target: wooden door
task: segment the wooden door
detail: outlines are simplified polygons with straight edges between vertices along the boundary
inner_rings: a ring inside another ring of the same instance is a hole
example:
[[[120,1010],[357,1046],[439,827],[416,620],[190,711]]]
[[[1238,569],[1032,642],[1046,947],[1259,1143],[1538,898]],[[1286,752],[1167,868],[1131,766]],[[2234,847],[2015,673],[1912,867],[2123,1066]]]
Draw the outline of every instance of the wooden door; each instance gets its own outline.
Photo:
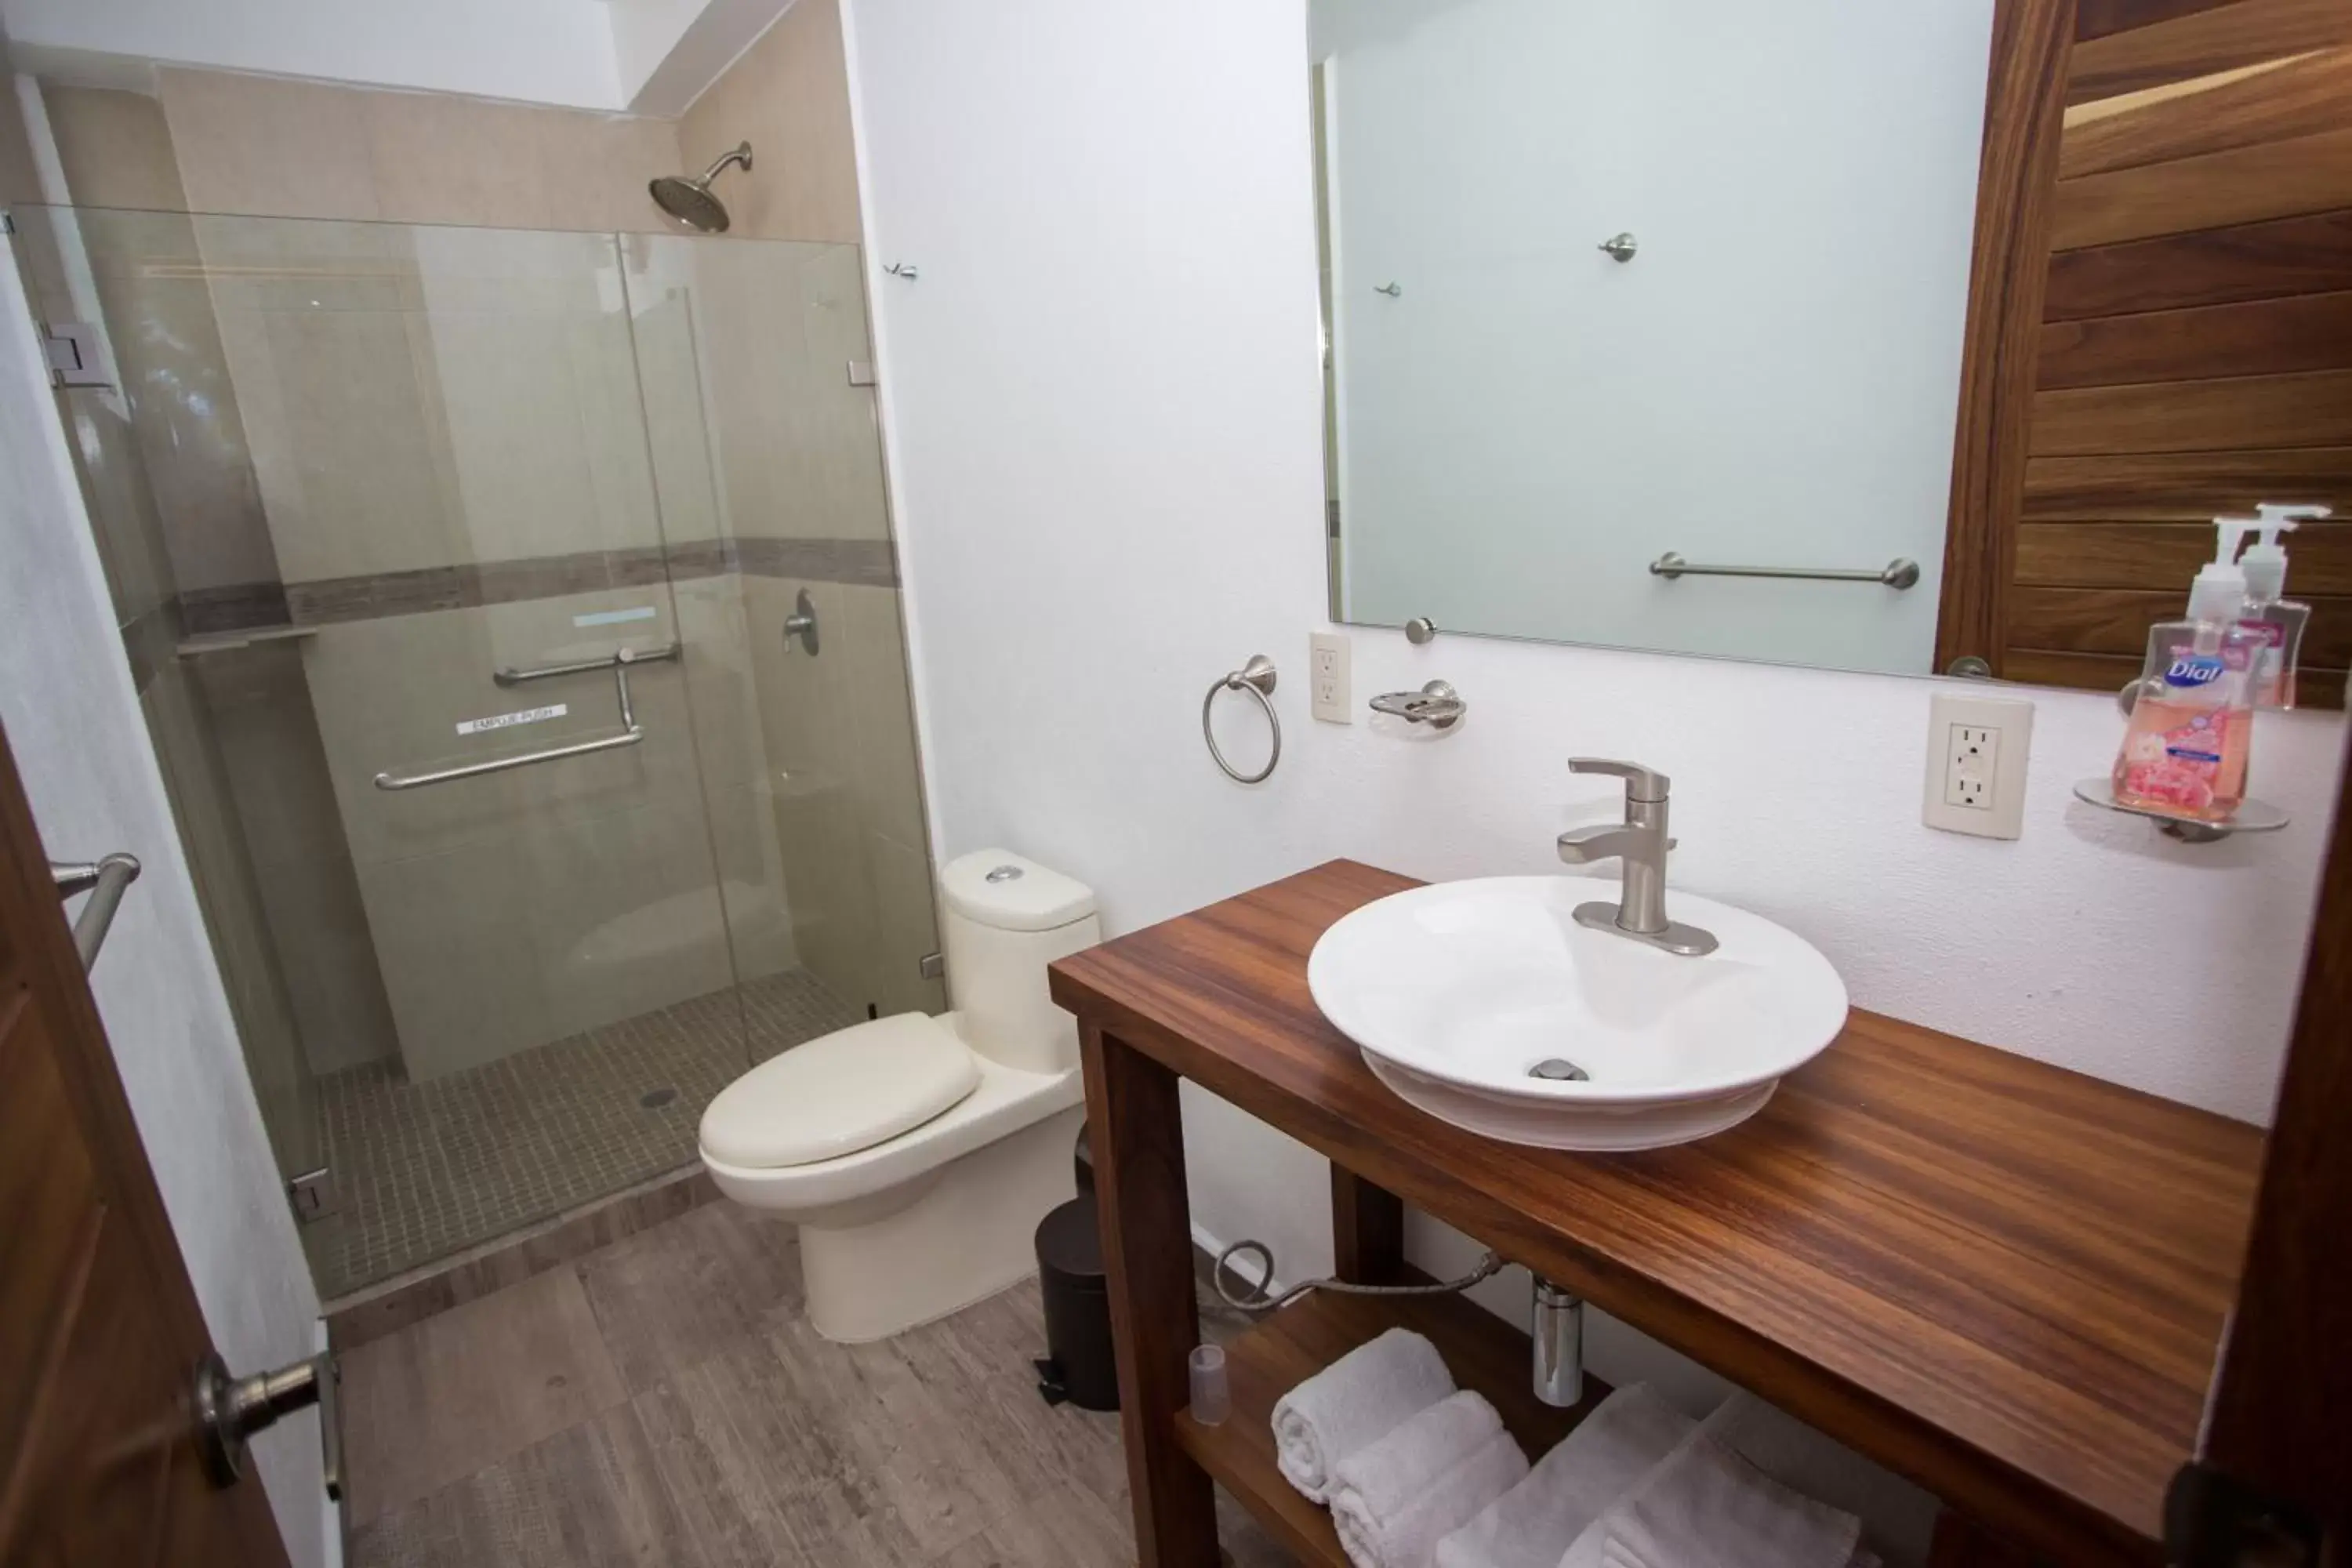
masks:
[[[56,894],[45,854],[3,734],[0,738],[0,1561],[13,1568],[281,1568],[288,1561],[257,1478],[217,1490],[204,1473],[188,1405],[194,1369],[211,1346]]]
[[[2315,606],[2304,649],[2305,702],[2339,706],[2352,655],[2352,5],[2346,0],[2000,0],[2009,30],[1995,42],[1938,661],[1975,654],[2007,679],[2114,690],[2136,676],[2149,624],[2181,613],[2189,579],[2214,550],[2213,516],[2248,514],[2256,501],[2330,503],[2339,515],[2292,537],[2288,594]]]
[[[2268,1142],[2245,1268],[2208,1411],[2200,1459],[2176,1487],[2168,1530],[2180,1563],[2336,1563],[2352,1560],[2352,1268],[2345,1260],[2352,1228],[2352,770],[2341,787],[2292,1038]],[[2327,1542],[2322,1553],[2260,1552],[2273,1510],[2275,1518]]]

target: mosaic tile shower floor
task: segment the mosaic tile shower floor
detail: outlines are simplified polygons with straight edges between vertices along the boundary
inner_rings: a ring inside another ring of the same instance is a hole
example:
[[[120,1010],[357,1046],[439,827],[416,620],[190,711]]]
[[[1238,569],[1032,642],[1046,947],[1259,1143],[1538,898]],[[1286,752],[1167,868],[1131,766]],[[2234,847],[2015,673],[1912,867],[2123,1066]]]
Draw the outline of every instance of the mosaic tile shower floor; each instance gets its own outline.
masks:
[[[328,1300],[693,1162],[699,1118],[709,1100],[755,1061],[856,1021],[862,1016],[804,971],[787,971],[729,991],[710,994],[421,1084],[408,1082],[394,1063],[374,1063],[324,1077],[319,1083],[323,1137],[341,1205],[338,1213],[303,1227],[320,1294]]]

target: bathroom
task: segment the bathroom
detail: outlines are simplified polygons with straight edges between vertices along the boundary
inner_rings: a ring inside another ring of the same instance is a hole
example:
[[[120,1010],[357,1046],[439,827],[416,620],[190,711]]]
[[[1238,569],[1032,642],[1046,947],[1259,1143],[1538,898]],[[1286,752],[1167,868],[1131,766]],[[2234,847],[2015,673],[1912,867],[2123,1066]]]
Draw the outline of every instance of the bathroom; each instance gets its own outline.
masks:
[[[2045,390],[1977,381],[1973,296],[2004,263],[1983,205],[1989,46],[2052,26],[2131,90],[2263,66],[2330,81],[2344,37],[2332,6],[1961,4],[1910,27],[1835,3],[1742,22],[1583,7],[1675,90],[1546,51],[1475,50],[1491,110],[1370,119],[1318,68],[1526,7],[1213,4],[1162,13],[1036,0],[965,11],[929,0],[373,5],[4,0],[17,102],[47,125],[5,163],[17,263],[39,321],[100,323],[100,353],[192,406],[232,394],[242,429],[142,426],[108,381],[26,398],[79,469],[11,503],[5,724],[53,860],[131,847],[145,862],[92,986],[207,1328],[240,1373],[305,1355],[340,1299],[351,1496],[321,1507],[318,1425],[300,1415],[255,1441],[260,1479],[290,1562],[1121,1561],[1135,1549],[1117,1424],[1035,1404],[1036,1287],[839,1359],[803,1315],[793,1229],[697,1182],[701,1104],[769,1056],[863,1018],[941,1012],[958,985],[940,875],[969,853],[1004,849],[1085,885],[1111,939],[1342,858],[1429,880],[1560,873],[1557,836],[1615,820],[1622,784],[1568,773],[1570,755],[1636,760],[1674,780],[1670,889],[1764,916],[1827,956],[1853,1006],[2258,1128],[2273,1122],[2340,774],[2331,525],[2305,523],[2288,594],[2320,602],[2303,709],[2261,717],[2250,787],[2287,826],[2192,843],[2074,795],[2114,763],[2147,624],[2179,615],[2199,520],[2269,502],[2352,503],[2341,315],[2213,353],[2220,369],[2131,376],[2198,424],[2228,376],[2278,384],[2200,482],[2189,437],[2149,443],[2180,495],[2119,512],[2049,498],[2103,449],[2075,439],[2012,470],[1955,459],[1953,433],[2071,409],[2110,375]],[[1451,305],[1444,256],[1384,245],[1348,153],[1490,161],[1444,221],[1565,179],[1516,143],[1555,98],[1601,152],[1528,217],[1570,288],[1512,272],[1377,401],[1381,325]],[[1262,1240],[1286,1283],[1335,1266],[1326,1153],[1195,1084],[1183,1091],[1183,1166],[1196,1244]],[[1939,832],[1921,821],[1931,699],[2030,700],[2015,837]],[[326,311],[305,287],[401,294],[388,311],[437,329],[486,305],[504,344],[442,331],[283,396],[252,385],[275,288],[290,351]],[[2087,250],[2202,226],[2313,222],[2348,206],[2323,111],[2283,92],[2281,157],[2214,216],[2070,242]],[[613,672],[504,687],[492,675],[679,641],[685,657],[628,671],[644,746],[452,786],[379,791],[370,779],[613,734]],[[1925,1562],[1937,1508],[1913,1474],[1811,1433],[1801,1488],[1856,1513],[1887,1562]],[[449,1117],[435,1083],[686,1012],[676,1056],[521,1081]],[[1593,1373],[1702,1412],[1727,1384],[1669,1341],[1595,1310],[1584,1345]],[[2021,483],[2045,504],[2012,531],[2000,636],[1967,638],[1948,575],[2002,556],[1958,521]],[[1669,550],[1696,563],[1916,564],[1916,585],[1746,583],[1643,572]],[[322,1112],[364,1082],[412,1096],[374,1188]],[[729,232],[685,229],[646,191],[751,143],[751,164],[711,174]],[[792,1412],[856,1405],[845,1473],[797,1471]],[[1585,601],[1577,564],[1540,552],[1570,536],[1622,540],[1635,586]],[[1269,760],[1265,715],[1222,675],[1267,655],[1282,754],[1258,784],[1219,773],[1201,723],[1244,775]],[[1463,1273],[1481,1247],[1411,1205],[1403,1254],[1433,1276]],[[305,624],[296,586],[370,578],[366,593],[452,594]],[[2070,577],[2046,553],[2097,523],[2164,552]],[[1444,680],[1468,711],[1444,729],[1366,705]],[[1606,528],[1538,531],[1513,509],[1571,486]],[[1317,720],[1313,634],[1344,638],[1343,723]],[[2274,291],[2341,311],[2340,238]],[[120,540],[175,508],[206,534],[135,538],[163,566],[127,583]],[[1723,611],[1628,630],[1590,617],[1704,595]],[[2083,179],[2145,163],[2081,112]],[[445,726],[562,704],[568,715],[453,745]],[[1477,1295],[1524,1332],[1528,1276],[1515,1267]],[[323,1165],[329,1213],[298,1220],[287,1184]],[[1224,1543],[1240,1560],[1272,1550],[1228,1500]],[[1478,503],[1438,524],[1415,512],[1439,481]],[[430,814],[475,784],[498,793],[472,824]],[[521,1382],[487,1403],[463,1397],[502,1360]],[[1804,79],[1804,115],[1742,83]],[[1972,654],[2003,682],[1926,681]],[[372,831],[404,805],[437,842]],[[385,873],[448,873],[405,901]],[[956,1442],[951,1388],[987,1440]],[[1609,364],[1582,388],[1546,366]]]

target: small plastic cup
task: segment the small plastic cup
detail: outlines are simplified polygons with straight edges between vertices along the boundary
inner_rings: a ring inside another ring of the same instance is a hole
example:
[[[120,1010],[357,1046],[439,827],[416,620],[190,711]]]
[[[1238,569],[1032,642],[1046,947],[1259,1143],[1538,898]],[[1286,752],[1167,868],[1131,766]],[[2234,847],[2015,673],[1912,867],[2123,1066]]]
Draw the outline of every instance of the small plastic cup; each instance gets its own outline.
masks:
[[[1231,1398],[1227,1373],[1225,1351],[1220,1345],[1205,1344],[1196,1347],[1189,1355],[1190,1394],[1190,1412],[1193,1419],[1203,1426],[1219,1426],[1231,1415]]]

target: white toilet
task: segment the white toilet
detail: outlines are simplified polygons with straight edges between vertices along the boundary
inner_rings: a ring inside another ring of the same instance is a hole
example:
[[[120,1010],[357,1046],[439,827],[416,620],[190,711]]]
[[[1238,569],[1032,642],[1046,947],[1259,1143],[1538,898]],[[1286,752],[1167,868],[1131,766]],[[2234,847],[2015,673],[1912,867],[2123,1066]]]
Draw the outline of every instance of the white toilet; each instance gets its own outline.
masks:
[[[984,1299],[1034,1271],[1034,1229],[1047,1211],[1074,1194],[1073,1145],[1085,1115],[1075,1020],[1048,998],[1046,964],[1100,941],[1093,892],[1081,883],[1006,851],[984,850],[956,858],[940,874],[944,952],[953,1011],[941,1018],[911,1012],[845,1028],[792,1049],[749,1071],[710,1102],[700,1123],[700,1155],[720,1190],[734,1200],[797,1222],[808,1314],[827,1339],[859,1343],[894,1335]]]

